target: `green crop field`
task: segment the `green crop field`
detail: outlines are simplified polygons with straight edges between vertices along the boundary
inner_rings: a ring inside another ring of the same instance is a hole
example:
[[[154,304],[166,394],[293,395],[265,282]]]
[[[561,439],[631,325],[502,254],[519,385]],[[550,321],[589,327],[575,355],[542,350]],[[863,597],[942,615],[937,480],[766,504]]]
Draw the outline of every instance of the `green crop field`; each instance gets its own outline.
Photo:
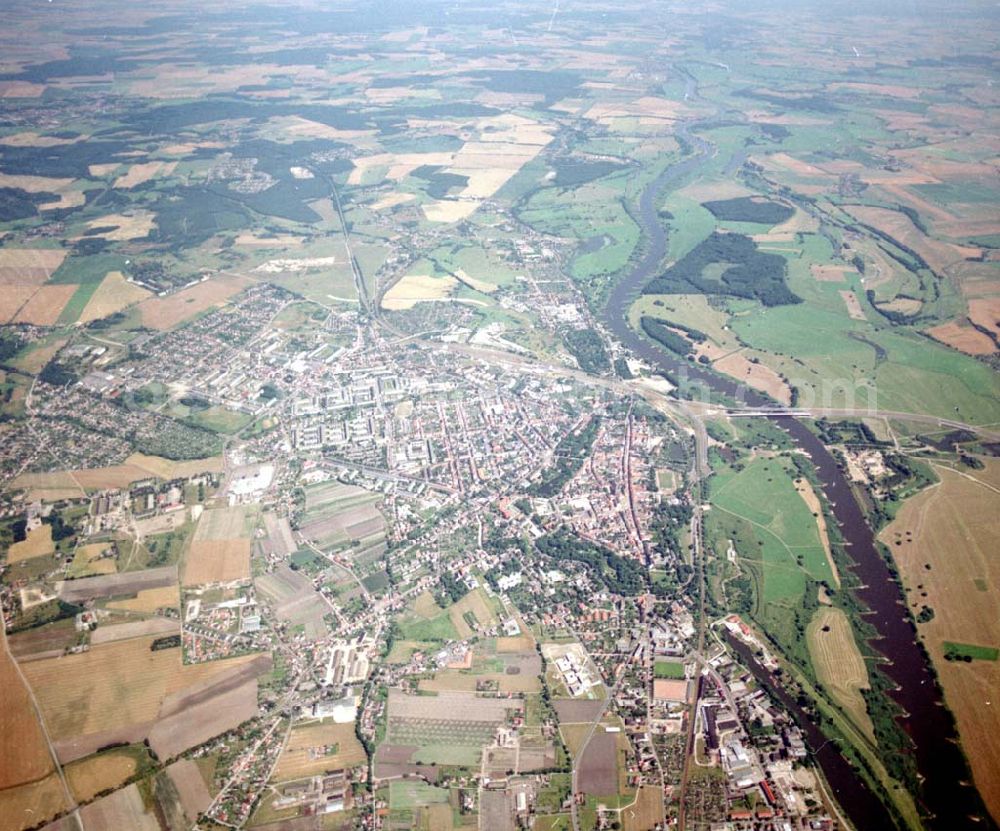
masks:
[[[977,660],[993,662],[998,660],[1000,656],[1000,649],[992,647],[946,641],[941,644],[947,660]]]
[[[449,791],[444,788],[434,787],[420,780],[409,780],[407,781],[394,781],[389,783],[389,804],[392,809],[411,809],[418,806],[449,802]]]

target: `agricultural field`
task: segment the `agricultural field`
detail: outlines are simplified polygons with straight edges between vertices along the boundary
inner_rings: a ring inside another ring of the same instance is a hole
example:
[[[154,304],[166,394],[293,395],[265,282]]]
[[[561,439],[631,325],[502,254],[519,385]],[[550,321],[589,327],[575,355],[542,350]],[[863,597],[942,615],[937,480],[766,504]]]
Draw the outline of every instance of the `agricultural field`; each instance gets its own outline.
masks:
[[[70,804],[58,774],[52,773],[46,777],[33,782],[0,790],[0,809],[5,817],[15,818],[9,826],[13,829],[24,829],[33,828],[39,817],[48,819],[67,809]]]
[[[97,828],[129,828],[138,831],[155,831],[161,827],[155,812],[146,803],[137,785],[132,784],[92,803],[81,809],[81,819],[89,826]]]
[[[887,546],[901,573],[908,605],[916,616],[924,606],[933,610],[933,619],[918,624],[918,631],[931,656],[962,738],[969,737],[965,745],[975,779],[988,805],[996,806],[1000,796],[994,785],[1000,775],[1000,744],[996,739],[998,729],[994,708],[982,706],[983,694],[1000,682],[1000,664],[994,659],[1000,644],[1000,611],[995,588],[1000,582],[1000,575],[993,554],[1000,543],[1000,537],[995,520],[995,490],[1000,484],[1000,462],[987,458],[984,469],[965,473],[937,465],[934,470],[941,481],[906,501],[894,519],[880,534],[880,540]]]
[[[847,615],[842,610],[829,606],[822,606],[815,613],[807,628],[806,637],[810,655],[817,679],[829,693],[836,704],[841,707],[855,725],[874,743],[874,731],[861,690],[869,688],[868,671],[859,649]]]
[[[303,778],[335,770],[354,767],[367,761],[364,749],[358,741],[353,723],[336,723],[327,721],[296,724],[293,728],[273,774],[273,780],[279,782]]]
[[[210,509],[203,512],[185,556],[182,572],[182,585],[195,586],[210,583],[225,583],[249,579],[250,569],[251,530],[256,521],[257,511],[240,505],[228,508]]]
[[[28,489],[36,498],[54,501],[67,495],[76,496],[82,492],[110,488],[123,488],[134,482],[151,477],[167,480],[221,470],[221,457],[176,461],[135,453],[125,459],[124,464],[106,467],[70,470],[44,473],[22,473],[12,481],[11,487]]]
[[[144,737],[169,710],[171,701],[201,683],[237,673],[241,667],[254,661],[253,655],[204,664],[183,666],[180,648],[151,649],[157,636],[147,636],[101,645],[81,654],[29,662],[22,669],[36,696],[50,735],[62,759],[66,761],[82,757],[113,741],[136,741]],[[59,682],[69,671],[79,681],[71,689]]]
[[[304,636],[309,639],[318,639],[324,637],[328,631],[324,617],[330,613],[330,607],[315,590],[310,580],[300,572],[292,570],[289,566],[282,564],[274,572],[256,578],[254,582],[262,597],[272,604],[277,617],[296,627],[301,627]]]
[[[642,786],[637,791],[634,803],[622,809],[620,813],[623,828],[627,831],[646,831],[664,822],[664,816],[663,801],[658,789],[653,786]]]
[[[392,754],[396,748],[406,748],[406,757],[397,761],[421,764],[442,764],[472,767],[478,764],[483,746],[491,743],[498,727],[507,723],[510,712],[519,710],[521,706],[517,700],[476,697],[475,693],[455,692],[441,692],[434,695],[408,695],[397,689],[390,689],[388,698],[387,731],[384,746],[380,748],[380,754]]]
[[[361,557],[370,549],[378,547],[384,539],[385,519],[378,509],[379,496],[358,487],[331,482],[310,486],[307,490],[303,515],[299,521],[299,530],[321,548],[327,549],[349,546],[355,548],[355,556]]]
[[[66,766],[64,770],[74,798],[80,801],[89,801],[100,792],[116,788],[138,772],[150,760],[147,753],[143,747],[134,747],[106,751],[74,762]]]
[[[29,531],[25,539],[10,546],[7,552],[6,559],[9,564],[13,564],[38,557],[48,556],[55,550],[52,538],[52,527],[48,524],[43,524]]]
[[[472,650],[466,666],[459,667],[453,666],[436,671],[429,677],[421,679],[418,683],[418,690],[431,692],[454,691],[474,692],[478,689],[496,689],[500,694],[515,693],[537,693],[541,691],[541,661],[534,651],[514,653],[510,652],[500,653],[495,647],[495,640],[480,640]]]
[[[3,637],[0,670],[4,692],[4,706],[0,715],[3,729],[0,733],[3,742],[2,763],[0,767],[0,800],[7,798],[2,795],[19,786],[42,781],[54,768],[53,761],[47,748],[43,732],[29,694],[18,668],[8,649],[6,637]]]

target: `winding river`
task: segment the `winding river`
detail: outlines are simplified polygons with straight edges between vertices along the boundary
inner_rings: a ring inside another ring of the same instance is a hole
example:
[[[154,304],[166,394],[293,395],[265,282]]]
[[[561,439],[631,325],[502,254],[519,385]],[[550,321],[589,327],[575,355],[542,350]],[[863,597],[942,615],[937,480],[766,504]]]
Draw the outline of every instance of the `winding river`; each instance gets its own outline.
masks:
[[[942,693],[916,640],[914,628],[904,606],[900,588],[877,549],[871,529],[833,457],[819,439],[799,421],[788,416],[773,419],[813,461],[861,585],[856,594],[870,611],[866,618],[879,633],[868,645],[886,658],[885,673],[898,685],[893,696],[905,713],[899,721],[914,743],[913,754],[923,785],[918,801],[929,815],[928,829],[995,828],[971,780],[950,712],[944,707]],[[641,194],[637,219],[647,246],[643,257],[612,290],[602,316],[619,341],[652,366],[702,384],[709,395],[742,400],[752,407],[772,403],[756,392],[677,357],[640,336],[628,323],[627,310],[636,296],[662,266],[667,250],[667,235],[656,209],[659,196],[700,169],[715,152],[714,146],[695,135],[685,125],[678,132],[693,150],[688,156],[663,171]],[[804,728],[817,760],[842,807],[860,831],[876,831],[893,827],[889,814],[860,777],[789,696],[779,696]],[[775,688],[768,672],[750,657],[750,667],[765,686]],[[969,818],[975,812],[981,821]]]

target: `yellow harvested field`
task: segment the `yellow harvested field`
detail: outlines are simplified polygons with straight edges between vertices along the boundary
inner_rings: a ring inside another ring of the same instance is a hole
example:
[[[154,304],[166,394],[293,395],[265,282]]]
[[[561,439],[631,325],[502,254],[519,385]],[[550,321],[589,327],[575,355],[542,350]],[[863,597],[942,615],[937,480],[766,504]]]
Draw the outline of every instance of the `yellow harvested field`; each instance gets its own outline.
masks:
[[[60,471],[52,473],[23,473],[11,481],[10,486],[12,490],[20,489],[43,490],[73,490],[76,494],[81,496],[85,495],[78,482],[73,478],[72,474],[66,471]]]
[[[445,299],[459,284],[458,280],[450,276],[434,277],[427,275],[407,275],[402,278],[386,292],[382,299],[381,306],[388,310],[410,309],[419,302],[426,302]]]
[[[67,799],[60,779],[55,772],[45,778],[17,787],[0,790],[0,817],[4,818],[4,828],[8,831],[15,831],[36,827],[39,823],[50,819],[68,807]]]
[[[786,153],[776,153],[762,156],[755,156],[751,159],[770,170],[786,171],[801,177],[833,181],[837,177],[820,168],[795,158]]]
[[[660,788],[654,785],[642,785],[637,791],[635,801],[630,805],[622,809],[619,814],[624,831],[649,831],[654,828],[665,827],[664,802]]]
[[[857,274],[856,269],[850,266],[811,264],[810,271],[814,279],[820,282],[844,282],[847,274]]]
[[[923,306],[922,301],[916,298],[902,297],[898,297],[887,303],[879,303],[877,307],[889,311],[893,311],[908,315],[914,315],[918,313]]]
[[[67,338],[58,338],[49,342],[40,342],[17,359],[17,367],[33,374],[40,372],[44,367],[67,342]]]
[[[287,75],[289,67],[281,67],[262,61],[263,56],[256,56],[262,59],[245,65],[223,68],[215,65],[209,73],[196,64],[175,64],[129,82],[129,92],[136,97],[163,98],[197,98],[216,93],[234,92],[237,88],[251,86],[265,86],[274,75]],[[321,70],[311,67],[300,67],[295,70],[296,81],[306,84],[317,80]],[[283,90],[284,95],[288,95],[288,90]]]
[[[277,248],[296,247],[301,245],[304,241],[304,237],[287,234],[282,234],[271,236],[259,236],[246,232],[238,234],[234,241],[235,245],[247,247]]]
[[[875,739],[874,728],[868,714],[864,698],[860,691],[870,687],[867,669],[852,632],[849,620],[843,610],[832,606],[823,606],[817,609],[807,628],[806,637],[810,655],[818,680],[829,693],[834,701],[860,730],[874,743]]]
[[[44,93],[46,86],[42,84],[38,84],[26,81],[0,81],[0,98],[35,98],[39,97]]]
[[[972,326],[960,324],[954,321],[949,322],[927,329],[926,332],[935,339],[955,349],[970,355],[990,355],[997,351],[996,345],[992,339]]]
[[[385,210],[411,201],[415,199],[415,195],[411,193],[396,192],[388,195],[369,205],[372,210]]]
[[[59,199],[39,205],[40,210],[47,210],[60,208],[81,207],[85,202],[85,197],[83,191],[71,190],[76,180],[69,178],[56,178],[26,175],[15,175],[0,173],[0,188],[17,188],[32,193],[52,193],[57,195]]]
[[[251,541],[247,539],[231,539],[229,540],[196,540],[192,542],[185,559],[182,582],[184,586],[190,586],[250,579],[250,557]]]
[[[795,487],[809,510],[815,517],[819,536],[832,574],[835,588],[840,588],[840,579],[838,570],[832,554],[826,522],[821,503],[809,480],[802,478],[795,481]]]
[[[909,606],[915,614],[924,604],[934,610],[933,620],[918,625],[918,634],[926,646],[937,671],[948,705],[956,719],[959,733],[977,785],[992,814],[1000,815],[1000,707],[983,705],[985,700],[994,700],[1000,685],[1000,661],[975,660],[970,663],[945,661],[944,641],[1000,647],[1000,562],[995,553],[1000,550],[1000,525],[996,521],[997,491],[1000,487],[1000,459],[986,458],[984,470],[961,472],[934,465],[941,482],[906,501],[894,520],[878,537],[888,546],[899,569]]]
[[[877,229],[914,251],[923,258],[930,267],[939,273],[944,272],[947,268],[968,258],[973,258],[982,254],[980,249],[967,246],[961,246],[944,242],[928,237],[915,226],[908,216],[898,211],[877,207],[858,205],[843,206],[846,211],[862,222]]]
[[[92,799],[100,792],[118,787],[136,772],[138,766],[134,754],[121,751],[110,751],[73,762],[64,769],[73,797],[79,801],[87,801]]]
[[[480,590],[476,589],[470,592],[449,608],[449,617],[458,632],[461,639],[470,638],[474,633],[464,619],[464,615],[469,612],[473,614],[479,623],[481,628],[488,628],[497,622],[496,616]]]
[[[248,535],[248,510],[241,505],[228,508],[208,510],[202,514],[192,542],[185,556],[182,584],[188,586],[243,580],[250,578],[250,559],[251,541]]]
[[[0,687],[3,705],[0,709],[0,789],[5,789],[37,781],[46,776],[54,767],[37,714],[14,660],[9,652],[6,636],[0,634]],[[1,806],[4,791],[0,790],[0,802]],[[11,816],[0,811],[0,817]]]
[[[36,696],[50,734],[55,741],[155,722],[165,699],[171,695],[224,673],[255,659],[253,655],[194,665],[182,665],[180,648],[153,650],[149,647],[156,636],[117,641],[93,647],[88,652],[28,662],[22,668]],[[76,679],[71,686],[63,682],[68,676]]]
[[[84,323],[103,318],[120,311],[135,303],[140,302],[153,295],[148,290],[127,281],[122,272],[109,272],[91,297],[79,318],[79,322]]]
[[[27,323],[42,326],[50,326],[57,321],[63,309],[78,288],[76,284],[40,285],[28,300],[23,304],[10,322],[17,323]]]
[[[6,561],[11,564],[53,553],[55,549],[51,534],[52,526],[48,524],[43,524],[29,531],[25,540],[15,543],[8,549]]]
[[[204,141],[202,142],[187,142],[171,144],[160,148],[160,152],[169,155],[187,155],[192,153],[201,148],[212,149],[220,149],[226,146],[222,142]]]
[[[475,290],[485,293],[491,293],[497,291],[498,285],[472,277],[466,273],[463,269],[456,269],[455,276],[463,283]]]
[[[0,248],[0,284],[18,283],[25,284],[42,284],[59,268],[67,255],[65,249],[44,249]]]
[[[100,217],[90,221],[87,226],[91,229],[104,228],[113,229],[90,235],[111,241],[126,241],[146,238],[155,226],[155,219],[152,213],[140,210],[132,214],[113,214]]]
[[[353,160],[354,167],[349,175],[348,184],[361,185],[368,171],[378,168],[386,168],[386,178],[398,181],[408,175],[417,168],[423,166],[430,166],[441,167],[451,165],[456,154],[448,151],[435,152],[401,154],[381,153],[359,157]]]
[[[6,284],[0,292],[0,323],[9,323],[35,294],[39,287],[35,285],[19,284]]]
[[[842,290],[838,292],[844,301],[848,311],[849,316],[853,319],[858,320],[865,320],[867,319],[861,306],[860,301],[856,293],[851,290]]]
[[[784,222],[777,225],[771,230],[771,234],[776,235],[780,235],[800,233],[814,233],[818,231],[820,226],[819,220],[811,214],[796,206],[794,215]]]
[[[523,634],[516,636],[506,636],[498,637],[496,648],[498,653],[503,654],[509,654],[527,651],[534,648],[535,640],[529,635]]]
[[[734,351],[712,362],[713,368],[755,389],[765,392],[783,404],[788,405],[791,401],[791,391],[789,387],[776,371],[760,363],[753,363],[740,351]]]
[[[658,121],[673,121],[688,112],[689,108],[683,103],[664,98],[645,96],[630,102],[597,102],[586,112],[585,117],[605,125],[610,125],[615,119],[628,118],[638,118],[654,125]]]
[[[433,677],[421,679],[418,683],[418,690],[432,692],[476,692],[478,683],[485,681],[494,681],[500,693],[526,693],[539,692],[541,688],[541,680],[538,675],[528,674],[520,674],[490,673],[474,674],[451,669],[437,671]]]
[[[140,590],[134,598],[112,601],[107,604],[108,609],[127,611],[151,614],[160,608],[179,608],[180,594],[179,586],[174,585],[157,588]]]
[[[906,99],[915,99],[921,97],[923,90],[919,87],[908,87],[897,85],[874,84],[857,82],[838,82],[827,85],[829,90],[851,90],[870,95],[896,97]]]
[[[335,723],[330,720],[297,725],[293,728],[272,777],[274,781],[287,781],[321,774],[327,771],[353,767],[366,761],[365,752],[355,734],[354,723]]]
[[[83,807],[80,812],[82,827],[94,829],[129,829],[129,831],[160,831],[161,826],[151,804],[148,809],[146,803],[137,785],[134,783],[123,789],[115,792]]]
[[[329,139],[335,141],[353,141],[357,144],[357,140],[372,136],[375,131],[367,130],[343,130],[298,116],[284,116],[270,119],[270,123],[279,129],[282,133],[294,137]]]
[[[162,479],[186,478],[205,473],[222,473],[224,461],[222,456],[217,456],[198,459],[179,461],[138,453],[134,453],[125,460],[125,464],[137,466]]]
[[[88,166],[88,172],[92,178],[102,178],[116,171],[122,164],[115,162],[110,163],[96,164],[92,164]]]
[[[957,217],[942,207],[918,195],[911,189],[899,184],[887,184],[879,186],[892,197],[886,201],[898,201],[913,208],[923,215],[930,218],[934,224],[935,232],[943,233],[942,224],[948,225],[956,222]],[[967,234],[968,236],[976,235],[977,230]],[[994,233],[997,231],[987,231],[984,233]]]
[[[128,464],[102,468],[76,470],[71,472],[72,477],[86,490],[99,490],[109,488],[123,488],[134,482],[148,477],[148,471]]]
[[[169,329],[200,313],[217,306],[224,305],[227,300],[253,283],[246,277],[216,277],[166,297],[153,297],[142,302],[139,307],[143,324],[153,329],[162,330]]]
[[[58,193],[67,189],[76,181],[71,178],[58,178],[27,175],[19,175],[0,173],[0,187],[17,188],[32,193],[48,192]]]
[[[960,238],[978,236],[987,236],[1000,234],[1000,222],[997,218],[989,219],[978,219],[973,218],[959,220],[934,222],[934,232],[942,236]]]
[[[376,104],[390,104],[395,101],[402,101],[408,98],[423,98],[441,101],[441,91],[434,89],[416,89],[412,87],[369,87],[365,92],[365,98]]]
[[[467,200],[463,201],[451,200],[438,200],[423,205],[422,209],[426,219],[433,222],[452,223],[465,219],[474,213],[481,203],[477,200]]]
[[[522,157],[515,157],[519,163],[515,166],[497,166],[489,168],[477,167],[472,168],[455,166],[449,169],[451,173],[467,177],[468,183],[458,196],[463,199],[482,199],[489,198],[514,176],[527,159],[522,160]]]
[[[34,491],[70,491],[79,496],[86,489],[123,488],[135,481],[153,476],[163,479],[190,477],[203,473],[214,473],[222,471],[222,457],[212,457],[198,460],[176,461],[136,453],[128,457],[122,465],[108,467],[49,473],[24,473],[15,478],[9,485],[14,489],[22,488]]]
[[[169,176],[176,167],[177,162],[150,161],[131,166],[125,174],[114,181],[114,188],[130,189],[156,178]]]
[[[105,543],[92,543],[85,545],[81,545],[76,548],[71,569],[71,576],[76,577],[88,576],[100,574],[111,574],[117,572],[116,560],[112,557],[101,557],[110,547]]]
[[[207,510],[202,515],[195,536],[195,541],[208,540],[227,540],[245,537],[249,537],[248,523],[255,515],[250,508],[240,505],[224,508]]]
[[[715,181],[700,181],[687,186],[678,191],[678,194],[699,202],[722,200],[751,196],[756,193],[732,179],[724,179]]]
[[[426,619],[434,618],[444,610],[437,604],[431,592],[425,591],[416,598],[413,603],[413,612],[417,615]]]
[[[969,300],[969,319],[977,325],[995,334],[1000,336],[1000,298],[977,298]]]

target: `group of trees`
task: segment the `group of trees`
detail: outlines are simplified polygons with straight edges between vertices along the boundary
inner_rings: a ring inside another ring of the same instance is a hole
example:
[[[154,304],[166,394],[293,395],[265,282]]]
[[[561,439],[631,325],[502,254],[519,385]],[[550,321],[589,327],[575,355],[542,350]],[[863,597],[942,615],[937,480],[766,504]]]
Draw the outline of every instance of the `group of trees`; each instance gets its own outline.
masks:
[[[740,234],[715,232],[660,276],[653,279],[643,291],[648,294],[668,294],[697,292],[706,294],[727,295],[759,300],[765,307],[801,303],[801,299],[788,288],[785,282],[787,266],[784,258],[777,254],[761,252],[751,238]],[[718,278],[705,276],[706,268],[720,264],[725,268]]]
[[[446,605],[448,601],[455,603],[466,594],[468,590],[464,583],[448,571],[441,576],[439,581],[440,597],[446,601],[440,605]]]
[[[685,357],[692,353],[694,348],[692,341],[700,343],[708,337],[700,331],[671,322],[667,324],[657,318],[643,316],[640,321],[641,328],[651,338],[678,355]],[[678,334],[677,328],[687,333],[688,337]]]
[[[741,197],[730,199],[706,202],[702,205],[720,221],[749,222],[773,225],[786,221],[794,214],[794,209],[783,204],[759,198],[749,197]]]
[[[543,473],[541,481],[531,486],[530,491],[532,495],[548,498],[556,495],[580,468],[589,454],[599,427],[599,421],[593,418],[585,427],[575,433],[570,433],[562,439],[556,449],[556,458],[554,464]]]
[[[570,351],[577,360],[581,369],[586,372],[597,374],[605,372],[611,367],[610,360],[601,337],[593,329],[582,329],[578,330],[570,330],[564,335],[564,339]]]
[[[587,567],[596,581],[604,585],[607,590],[618,595],[634,596],[645,592],[648,586],[648,576],[645,567],[637,561],[624,558],[604,547],[583,539],[562,529],[538,538],[535,543],[541,553],[557,561],[573,561],[582,563]]]

